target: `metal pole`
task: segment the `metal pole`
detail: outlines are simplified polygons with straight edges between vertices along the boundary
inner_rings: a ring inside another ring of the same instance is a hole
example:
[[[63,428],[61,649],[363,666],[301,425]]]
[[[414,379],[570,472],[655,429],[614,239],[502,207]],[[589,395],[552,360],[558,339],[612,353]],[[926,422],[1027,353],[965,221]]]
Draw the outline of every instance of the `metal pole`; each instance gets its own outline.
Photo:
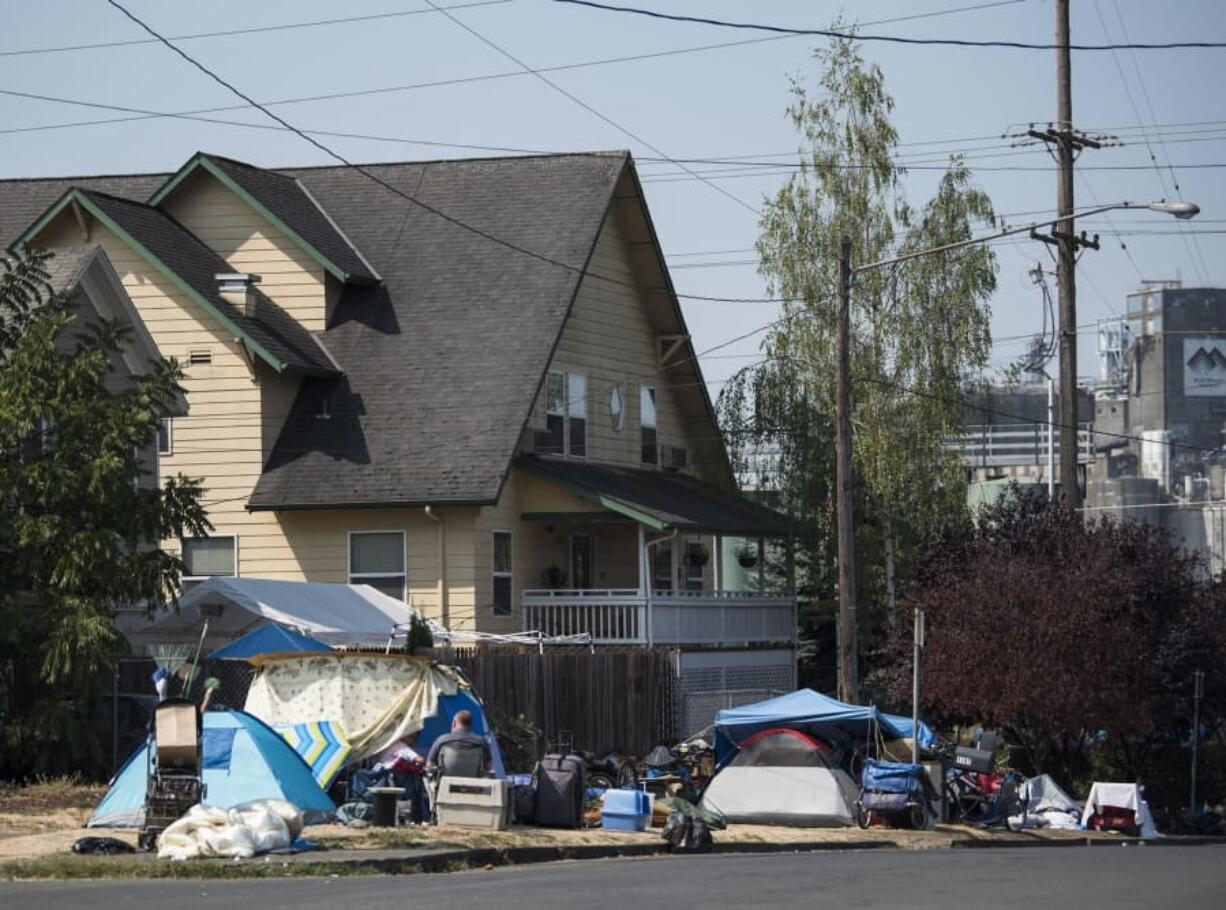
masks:
[[[917,607],[914,612],[913,647],[913,693],[912,718],[913,722],[912,731],[912,764],[919,764],[919,723],[920,660],[922,650],[924,646],[924,612]]]
[[[853,505],[850,349],[850,329],[851,239],[845,236],[841,240],[838,267],[837,333],[836,338],[838,367],[837,372],[836,473],[839,612],[838,686],[840,699],[849,703],[858,702],[858,638],[855,599],[855,569]]]
[[[1204,672],[1198,669],[1194,674],[1194,688],[1192,738],[1192,753],[1190,799],[1190,813],[1193,817],[1196,812],[1198,752],[1199,729],[1199,707],[1200,701],[1203,696],[1204,682]]]
[[[1047,430],[1047,486],[1049,501],[1054,501],[1055,481],[1054,435],[1056,430],[1055,383],[1050,377],[1047,382],[1048,409],[1047,414],[1048,423]]]
[[[1078,458],[1077,423],[1077,353],[1075,273],[1075,228],[1072,216],[1074,209],[1074,155],[1069,39],[1069,0],[1056,0],[1057,119],[1059,176],[1058,191],[1058,216],[1067,219],[1060,230],[1052,230],[1058,245],[1060,416],[1060,480],[1062,497],[1067,507],[1076,508],[1081,504],[1077,480]]]
[[[113,773],[118,771],[119,765],[118,726],[118,689],[120,665],[117,661],[114,672],[112,690],[112,763]]]

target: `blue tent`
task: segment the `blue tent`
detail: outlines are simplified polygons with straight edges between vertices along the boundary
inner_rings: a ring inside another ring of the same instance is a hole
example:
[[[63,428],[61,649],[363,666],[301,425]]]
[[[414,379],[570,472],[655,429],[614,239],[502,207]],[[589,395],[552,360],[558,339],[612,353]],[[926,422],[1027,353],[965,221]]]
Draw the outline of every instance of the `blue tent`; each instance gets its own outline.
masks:
[[[301,809],[308,824],[322,822],[333,816],[336,807],[317,783],[309,766],[281,735],[254,716],[242,711],[207,711],[203,716],[203,780],[207,789],[203,800],[205,804],[227,809],[252,800],[273,798],[286,800]],[[137,749],[115,776],[108,791],[96,808],[88,823],[88,827],[138,827],[143,823],[149,763],[149,746],[148,742]]]
[[[307,636],[287,629],[269,621],[208,655],[208,659],[233,659],[244,660],[265,654],[302,652],[306,653],[329,652],[333,650],[330,646]]]
[[[715,722],[717,758],[722,765],[737,749],[739,743],[754,733],[775,727],[787,727],[811,734],[834,744],[848,744],[867,741],[875,725],[887,738],[900,738],[905,734],[885,715],[873,707],[847,704],[809,689],[802,689],[769,700],[719,711]]]
[[[490,746],[493,769],[496,776],[501,778],[506,776],[501,753],[496,740],[489,728],[480,701],[469,691],[461,688],[455,694],[439,696],[436,713],[424,719],[423,729],[419,732],[414,749],[424,755],[436,738],[450,732],[453,717],[461,710],[469,710],[473,718],[472,732],[485,737]]]

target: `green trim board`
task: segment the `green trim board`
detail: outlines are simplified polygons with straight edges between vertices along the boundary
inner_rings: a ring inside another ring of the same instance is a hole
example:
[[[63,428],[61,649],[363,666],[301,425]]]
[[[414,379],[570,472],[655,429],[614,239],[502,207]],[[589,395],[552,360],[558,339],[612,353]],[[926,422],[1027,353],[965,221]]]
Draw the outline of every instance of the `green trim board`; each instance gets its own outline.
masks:
[[[275,356],[192,287],[128,232],[91,201],[86,194],[77,188],[71,188],[14,242],[12,248],[26,245],[69,205],[76,202],[100,223],[135,250],[179,289],[243,342],[248,348],[278,372],[285,371],[287,364]]]
[[[537,469],[528,461],[517,465],[537,477],[563,489],[585,500],[622,515],[656,530],[665,530],[668,526],[665,522],[618,499],[569,481],[559,478],[547,471]]]
[[[349,283],[353,276],[325,256],[269,208],[263,204],[213,162],[206,153],[198,152],[187,163],[147,200],[146,204],[156,207],[198,168],[202,168],[245,202],[287,236],[325,270],[343,283]]]

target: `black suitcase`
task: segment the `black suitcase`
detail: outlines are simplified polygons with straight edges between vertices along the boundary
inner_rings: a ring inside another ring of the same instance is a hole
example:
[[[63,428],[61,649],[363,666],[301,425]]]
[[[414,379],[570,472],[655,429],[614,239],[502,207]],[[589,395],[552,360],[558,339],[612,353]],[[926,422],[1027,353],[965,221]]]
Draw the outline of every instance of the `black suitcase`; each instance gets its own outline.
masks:
[[[538,763],[535,775],[536,787],[535,825],[578,829],[581,825],[586,785],[585,774],[586,764],[582,757],[571,755],[550,754]]]

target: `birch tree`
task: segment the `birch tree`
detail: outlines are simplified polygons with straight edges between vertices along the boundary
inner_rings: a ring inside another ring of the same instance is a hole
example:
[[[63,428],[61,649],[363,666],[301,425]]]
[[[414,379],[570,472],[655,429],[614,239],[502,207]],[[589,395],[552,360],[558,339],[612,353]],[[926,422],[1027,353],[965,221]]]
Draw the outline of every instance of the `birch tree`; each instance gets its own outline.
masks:
[[[852,238],[852,268],[969,238],[996,220],[991,203],[960,159],[951,157],[930,199],[914,208],[904,194],[905,169],[896,158],[900,138],[890,118],[894,107],[880,69],[862,59],[852,39],[837,39],[814,55],[821,72],[815,90],[794,78],[787,112],[803,143],[798,170],[765,206],[757,246],[761,271],[772,295],[784,298],[782,318],[763,343],[767,363],[743,371],[724,394],[724,416],[737,415],[741,431],[733,439],[743,450],[799,437],[813,444],[811,417],[798,432],[789,417],[778,423],[753,415],[818,414],[833,422],[836,385],[836,310],[834,300],[840,238]],[[990,247],[978,246],[951,253],[925,256],[900,265],[856,273],[853,283],[851,332],[853,461],[861,512],[879,534],[881,588],[893,616],[897,542],[902,529],[923,527],[952,508],[964,508],[965,485],[959,464],[945,445],[963,423],[961,379],[986,365],[990,348],[988,299],[995,289],[996,259]],[[775,479],[809,520],[833,522],[821,505],[829,495],[830,462],[784,444]]]

